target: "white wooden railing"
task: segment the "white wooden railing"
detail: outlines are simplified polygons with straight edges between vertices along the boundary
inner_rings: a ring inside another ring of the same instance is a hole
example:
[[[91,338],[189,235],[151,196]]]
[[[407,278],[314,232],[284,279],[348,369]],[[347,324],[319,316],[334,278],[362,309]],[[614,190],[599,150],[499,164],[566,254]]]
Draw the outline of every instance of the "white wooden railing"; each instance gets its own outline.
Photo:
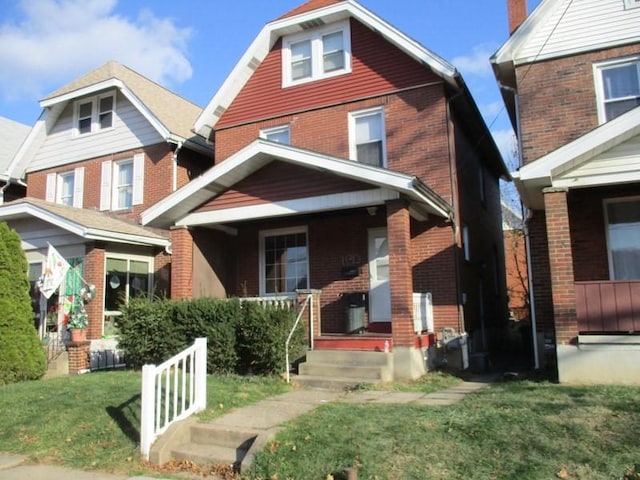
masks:
[[[258,304],[263,307],[272,307],[280,309],[294,310],[296,303],[296,298],[289,296],[264,296],[262,297],[241,297],[240,300],[242,302],[253,302]]]
[[[413,293],[413,311],[414,331],[420,333],[424,331],[433,332],[434,330],[433,312],[432,297],[430,292],[423,292],[421,293]]]
[[[167,430],[170,425],[206,408],[207,338],[197,338],[193,345],[160,365],[144,365],[142,370],[141,425],[140,434],[141,452],[144,458],[148,460],[151,446],[158,437]]]

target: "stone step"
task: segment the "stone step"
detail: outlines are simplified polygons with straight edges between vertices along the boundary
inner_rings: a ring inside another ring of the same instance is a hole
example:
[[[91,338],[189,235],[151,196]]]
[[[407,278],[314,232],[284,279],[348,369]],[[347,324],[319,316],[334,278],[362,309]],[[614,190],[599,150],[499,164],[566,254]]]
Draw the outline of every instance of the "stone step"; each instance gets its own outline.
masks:
[[[382,381],[387,381],[391,379],[391,372],[389,366],[362,366],[342,365],[330,363],[304,362],[299,365],[299,375],[330,377],[331,378],[337,377],[359,379],[364,379]]]
[[[313,350],[306,353],[306,362],[310,363],[331,364],[357,366],[384,366],[392,364],[392,356],[390,353],[366,351],[340,350]]]
[[[231,465],[236,471],[240,471],[241,464],[247,452],[246,449],[218,446],[220,445],[211,445],[189,442],[178,446],[171,451],[172,458],[176,460],[187,460],[201,466],[224,465]]]
[[[370,385],[380,383],[380,380],[356,378],[336,377],[305,375],[292,376],[291,380],[294,385],[298,385],[316,389],[329,390],[336,390],[340,391],[356,389],[360,385]]]
[[[252,431],[239,430],[228,427],[219,426],[210,424],[200,423],[196,423],[190,427],[190,437],[191,443],[210,445],[214,445],[231,448],[237,448],[246,450],[252,445],[258,434]]]

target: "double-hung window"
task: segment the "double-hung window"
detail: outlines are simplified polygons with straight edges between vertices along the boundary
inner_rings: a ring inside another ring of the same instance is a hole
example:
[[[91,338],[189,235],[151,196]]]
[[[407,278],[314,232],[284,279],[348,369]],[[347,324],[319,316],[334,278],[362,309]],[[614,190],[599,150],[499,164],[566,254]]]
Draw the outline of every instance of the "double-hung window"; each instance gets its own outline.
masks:
[[[271,230],[260,232],[260,284],[261,294],[266,295],[289,294],[293,293],[298,289],[304,289],[309,288],[307,231],[305,227],[298,228]]]
[[[127,209],[143,203],[144,175],[144,154],[137,154],[133,157],[115,161],[106,161],[102,163],[101,180],[100,205],[100,210],[118,210]]]
[[[384,113],[383,107],[376,108],[350,113],[349,118],[350,158],[358,162],[380,167],[386,167],[386,147]]]
[[[48,201],[79,208],[82,208],[83,202],[84,167],[79,167],[72,170],[64,172],[47,174],[45,198]]]
[[[598,104],[598,112],[600,123],[605,123],[640,105],[640,57],[636,56],[611,62],[604,62],[595,65],[596,89]]]
[[[115,93],[112,92],[107,94],[97,96],[90,98],[77,101],[74,108],[74,118],[75,132],[77,136],[99,131],[113,127],[115,106]]]
[[[608,252],[610,269],[610,279],[615,280],[640,280],[640,198],[635,199],[613,200],[605,201],[605,212],[607,231]]]
[[[260,137],[265,139],[279,143],[286,144],[290,144],[290,129],[289,125],[284,125],[260,130]]]
[[[283,75],[283,86],[286,87],[347,73],[351,72],[350,30],[348,20],[316,29],[285,37],[283,41],[282,67]]]

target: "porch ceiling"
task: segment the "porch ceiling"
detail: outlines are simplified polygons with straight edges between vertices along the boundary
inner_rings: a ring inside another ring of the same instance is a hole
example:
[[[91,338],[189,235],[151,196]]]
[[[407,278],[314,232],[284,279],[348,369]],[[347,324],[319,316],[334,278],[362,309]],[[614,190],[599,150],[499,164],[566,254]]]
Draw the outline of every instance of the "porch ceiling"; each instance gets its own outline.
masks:
[[[143,212],[141,216],[142,224],[167,228],[173,225],[192,225],[217,224],[239,218],[239,214],[245,214],[244,218],[262,218],[303,212],[322,211],[382,204],[389,199],[403,197],[410,201],[412,214],[420,219],[430,215],[448,218],[452,215],[451,207],[439,196],[414,176],[322,154],[264,140],[258,139],[232,156],[218,164],[165,199]],[[192,213],[197,208],[273,161],[281,161],[316,171],[338,176],[371,185],[371,189],[367,190],[299,199],[283,202],[273,202],[257,206]]]

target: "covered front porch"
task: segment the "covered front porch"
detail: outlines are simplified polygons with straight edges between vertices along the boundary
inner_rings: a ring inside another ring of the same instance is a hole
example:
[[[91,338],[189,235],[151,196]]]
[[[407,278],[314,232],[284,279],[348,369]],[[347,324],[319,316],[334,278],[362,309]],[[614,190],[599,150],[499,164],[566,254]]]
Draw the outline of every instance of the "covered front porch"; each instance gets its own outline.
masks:
[[[394,355],[394,376],[415,378],[425,372],[424,351],[432,341],[435,328],[459,330],[457,294],[454,275],[442,275],[442,268],[455,269],[455,246],[449,205],[415,177],[262,140],[257,141],[214,167],[204,175],[166,199],[165,203],[142,214],[143,223],[160,226],[172,221],[172,298],[208,296],[296,300],[296,291],[315,291],[314,314],[308,321],[310,350],[347,350],[385,353]]]

